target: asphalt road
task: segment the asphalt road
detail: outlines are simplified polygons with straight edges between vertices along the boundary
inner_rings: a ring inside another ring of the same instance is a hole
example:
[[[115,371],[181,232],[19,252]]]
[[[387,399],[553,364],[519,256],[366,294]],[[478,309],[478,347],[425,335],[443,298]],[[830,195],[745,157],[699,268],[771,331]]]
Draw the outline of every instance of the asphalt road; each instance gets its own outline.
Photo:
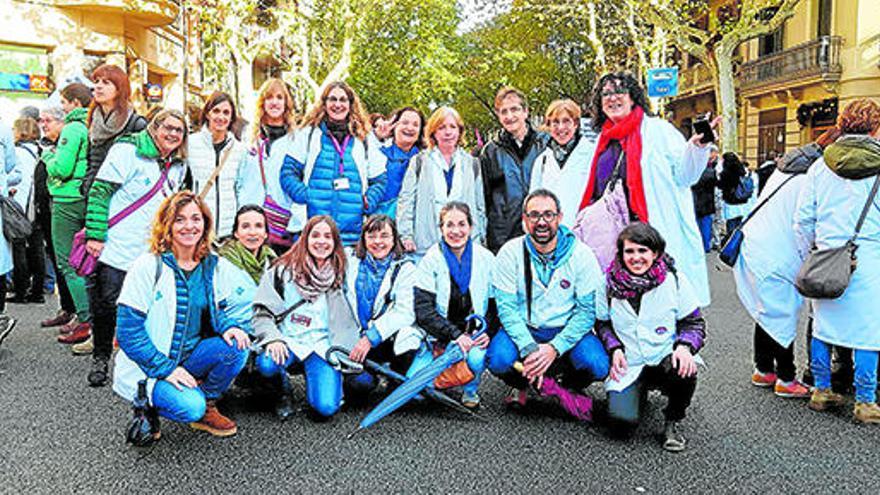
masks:
[[[880,472],[875,456],[880,443],[880,426],[858,426],[850,420],[851,407],[837,413],[814,413],[802,401],[781,399],[750,385],[752,324],[736,300],[731,273],[716,270],[714,256],[709,260],[714,303],[707,312],[709,335],[695,400],[683,425],[689,449],[676,455],[661,449],[656,437],[662,426],[662,398],[654,396],[643,424],[631,440],[610,439],[600,427],[580,424],[552,414],[548,407],[535,407],[523,414],[507,412],[500,404],[505,389],[499,380],[484,377],[482,422],[448,411],[418,405],[395,414],[350,440],[345,439],[367,408],[347,408],[327,423],[313,423],[303,411],[284,424],[277,422],[266,397],[243,395],[228,399],[222,407],[239,423],[239,435],[223,440],[164,421],[162,441],[147,450],[125,446],[123,434],[131,410],[108,389],[91,389],[85,383],[91,359],[71,356],[68,348],[54,342],[55,330],[38,328],[38,320],[54,310],[54,301],[42,307],[10,305],[10,313],[21,321],[0,350],[0,493],[284,493],[540,492],[609,493],[876,493]],[[304,401],[300,379],[295,399]]]

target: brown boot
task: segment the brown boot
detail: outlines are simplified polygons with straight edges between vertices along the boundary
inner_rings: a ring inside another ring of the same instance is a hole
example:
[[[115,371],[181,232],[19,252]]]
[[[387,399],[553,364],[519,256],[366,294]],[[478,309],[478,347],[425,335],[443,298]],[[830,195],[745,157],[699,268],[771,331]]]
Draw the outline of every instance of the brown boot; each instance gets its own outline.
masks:
[[[207,403],[206,411],[202,419],[197,422],[190,423],[190,427],[197,430],[205,431],[215,436],[224,437],[235,435],[237,431],[236,423],[219,412],[216,406],[216,401],[210,400]]]

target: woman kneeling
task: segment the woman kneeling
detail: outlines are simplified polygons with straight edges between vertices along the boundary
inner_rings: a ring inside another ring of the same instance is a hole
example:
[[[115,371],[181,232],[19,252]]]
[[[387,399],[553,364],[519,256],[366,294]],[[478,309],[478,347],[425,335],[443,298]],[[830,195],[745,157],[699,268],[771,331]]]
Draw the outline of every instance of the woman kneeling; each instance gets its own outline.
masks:
[[[695,355],[703,345],[705,334],[705,323],[700,313],[696,296],[687,279],[676,274],[673,259],[665,252],[665,242],[657,230],[645,223],[634,223],[623,229],[617,241],[618,253],[607,274],[607,297],[600,301],[597,320],[598,333],[612,360],[610,374],[606,382],[610,418],[622,426],[631,428],[638,424],[640,405],[649,389],[660,389],[668,398],[668,404],[664,412],[666,421],[663,447],[671,452],[685,449],[685,439],[677,430],[678,423],[684,418],[696,387],[697,361]]]
[[[304,370],[307,401],[320,420],[331,417],[339,410],[342,397],[342,374],[326,361],[326,354],[331,344],[330,305],[334,297],[341,297],[340,289],[344,280],[346,261],[338,228],[330,216],[320,215],[311,218],[306,224],[298,241],[262,276],[254,301],[253,328],[263,351],[255,360],[259,372],[266,377],[278,377],[281,393],[275,411],[280,419],[287,419],[293,412],[288,370]]]
[[[237,424],[217,411],[216,403],[244,366],[250,341],[246,333],[240,329],[247,324],[232,318],[220,308],[225,307],[225,295],[235,290],[224,285],[232,266],[209,252],[212,234],[210,213],[204,202],[191,192],[183,191],[164,200],[153,223],[150,251],[137,259],[125,278],[118,301],[117,336],[121,352],[117,353],[113,390],[126,399],[134,401],[139,382],[145,379],[153,439],[159,438],[158,415],[220,437],[236,434]]]

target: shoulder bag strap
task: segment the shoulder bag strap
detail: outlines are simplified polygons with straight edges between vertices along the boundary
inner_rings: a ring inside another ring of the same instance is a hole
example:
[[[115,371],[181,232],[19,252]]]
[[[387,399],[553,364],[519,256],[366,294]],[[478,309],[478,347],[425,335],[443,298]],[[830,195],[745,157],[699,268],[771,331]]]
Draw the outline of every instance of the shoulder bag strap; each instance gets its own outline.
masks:
[[[214,185],[219,174],[226,162],[235,144],[231,142],[227,149],[224,150],[218,163],[202,190],[198,195],[200,199],[204,200],[205,197],[209,191]]]
[[[147,193],[115,215],[108,221],[108,228],[110,228],[121,221],[149,201],[162,187],[167,177],[171,164],[171,160],[167,159],[164,169],[159,179]]]
[[[388,309],[393,302],[395,297],[392,296],[394,287],[400,271],[404,263],[399,263],[393,267],[388,292],[386,292],[384,300],[383,305],[379,312],[370,319],[373,320],[380,318]]]
[[[762,201],[752,209],[752,210],[743,220],[738,227],[741,229],[763,206],[767,204],[774,195],[778,192],[789,182],[795,178],[798,174],[793,174],[788,178],[778,187],[773,191]]]
[[[265,189],[267,183],[264,170],[263,157],[263,153],[267,140],[268,139],[260,139],[259,143],[257,147],[258,162],[261,175],[262,183],[265,191]]]
[[[853,235],[850,241],[854,243],[863,225],[869,210],[880,187],[880,174],[878,174],[875,179],[872,189],[862,210]]]
[[[527,317],[527,324],[531,318],[532,290],[532,271],[530,253],[527,245],[527,241],[524,237],[522,245],[523,249],[524,278],[526,295]]]

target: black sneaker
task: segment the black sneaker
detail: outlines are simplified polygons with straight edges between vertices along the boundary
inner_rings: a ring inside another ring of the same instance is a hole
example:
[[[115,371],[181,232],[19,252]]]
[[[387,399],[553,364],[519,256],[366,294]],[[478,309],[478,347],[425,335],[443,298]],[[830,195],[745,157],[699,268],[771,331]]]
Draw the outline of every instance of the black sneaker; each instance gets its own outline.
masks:
[[[108,380],[108,359],[100,357],[94,357],[92,371],[89,373],[87,378],[90,386],[95,387],[101,387],[105,386]]]
[[[17,320],[6,314],[0,314],[0,345],[2,345],[3,341],[10,335],[16,326]]]
[[[279,397],[278,401],[275,406],[275,413],[277,418],[282,421],[289,419],[295,412],[293,400],[289,393],[282,393]]]
[[[664,439],[663,448],[668,451],[673,452],[680,452],[684,450],[686,446],[686,440],[678,431],[678,422],[674,421],[667,421],[665,425],[664,434]]]

